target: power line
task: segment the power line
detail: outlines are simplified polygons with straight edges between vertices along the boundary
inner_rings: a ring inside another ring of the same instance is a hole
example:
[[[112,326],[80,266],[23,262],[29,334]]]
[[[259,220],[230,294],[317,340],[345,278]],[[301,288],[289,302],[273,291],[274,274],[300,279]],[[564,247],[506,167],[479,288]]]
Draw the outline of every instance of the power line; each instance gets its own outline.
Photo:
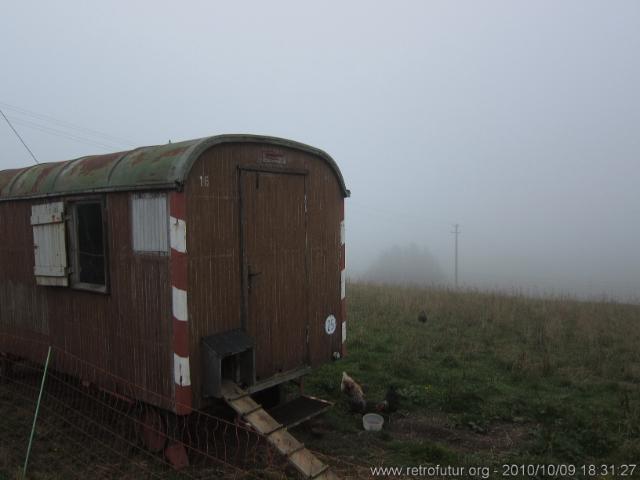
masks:
[[[15,134],[34,160],[36,164],[40,164],[31,150],[17,131],[13,126],[2,110],[3,109],[0,109],[0,113],[3,117],[11,129]]]
[[[89,145],[97,146],[112,149],[120,149],[120,146],[105,143],[85,137],[78,135],[74,133],[68,132],[26,120],[18,119],[10,117],[14,123],[21,125],[55,136],[72,140]]]
[[[104,140],[128,146],[135,146],[135,143],[130,140],[105,133],[94,129],[90,129],[49,115],[32,111],[4,102],[0,101],[0,105],[20,115],[24,115],[30,117],[35,118],[41,121],[52,123],[65,128],[75,130],[94,137],[98,137]]]

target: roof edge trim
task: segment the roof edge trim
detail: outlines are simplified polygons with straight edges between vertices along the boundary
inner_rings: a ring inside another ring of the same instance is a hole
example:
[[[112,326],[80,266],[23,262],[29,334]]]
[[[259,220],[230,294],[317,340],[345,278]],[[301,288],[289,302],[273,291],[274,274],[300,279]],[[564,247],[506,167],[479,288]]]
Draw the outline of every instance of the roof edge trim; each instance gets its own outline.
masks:
[[[38,199],[61,197],[65,196],[92,195],[113,192],[142,191],[163,190],[180,190],[181,185],[174,183],[149,183],[132,186],[103,187],[90,189],[71,190],[63,192],[40,193],[36,194],[11,197],[0,197],[0,203],[5,202]]]

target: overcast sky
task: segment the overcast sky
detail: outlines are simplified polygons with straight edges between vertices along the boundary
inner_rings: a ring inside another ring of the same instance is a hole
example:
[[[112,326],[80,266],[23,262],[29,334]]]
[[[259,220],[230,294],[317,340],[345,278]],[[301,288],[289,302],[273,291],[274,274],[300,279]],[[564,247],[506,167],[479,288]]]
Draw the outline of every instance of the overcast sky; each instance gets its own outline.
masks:
[[[453,256],[452,224],[460,223],[460,278],[465,284],[484,288],[640,298],[640,1],[421,1],[119,2],[12,2],[1,0],[0,33],[0,104],[41,162],[224,133],[260,133],[290,138],[323,148],[336,159],[353,194],[347,205],[348,267],[357,276],[384,247],[413,243],[429,248],[452,278]],[[0,169],[30,165],[31,159],[5,123],[0,123]],[[68,127],[48,117],[92,131]]]

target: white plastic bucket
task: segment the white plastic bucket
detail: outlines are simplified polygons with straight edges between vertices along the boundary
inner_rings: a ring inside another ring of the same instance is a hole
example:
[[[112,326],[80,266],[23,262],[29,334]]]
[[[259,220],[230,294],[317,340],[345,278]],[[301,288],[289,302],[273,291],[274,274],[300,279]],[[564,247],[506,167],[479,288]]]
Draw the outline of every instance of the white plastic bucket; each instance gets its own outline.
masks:
[[[362,419],[363,423],[363,426],[366,431],[380,431],[382,428],[384,422],[384,418],[380,415],[375,413],[369,413],[364,415]]]

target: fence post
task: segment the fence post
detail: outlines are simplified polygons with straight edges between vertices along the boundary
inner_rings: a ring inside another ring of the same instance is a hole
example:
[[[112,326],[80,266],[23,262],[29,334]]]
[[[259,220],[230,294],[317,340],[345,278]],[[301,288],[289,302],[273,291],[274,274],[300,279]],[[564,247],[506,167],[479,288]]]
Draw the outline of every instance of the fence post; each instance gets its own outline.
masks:
[[[49,346],[46,360],[43,373],[40,389],[35,412],[31,431],[24,465],[22,475],[23,480],[26,478],[26,474],[32,443],[34,437],[36,424],[43,392],[49,364],[51,352],[51,346]]]

